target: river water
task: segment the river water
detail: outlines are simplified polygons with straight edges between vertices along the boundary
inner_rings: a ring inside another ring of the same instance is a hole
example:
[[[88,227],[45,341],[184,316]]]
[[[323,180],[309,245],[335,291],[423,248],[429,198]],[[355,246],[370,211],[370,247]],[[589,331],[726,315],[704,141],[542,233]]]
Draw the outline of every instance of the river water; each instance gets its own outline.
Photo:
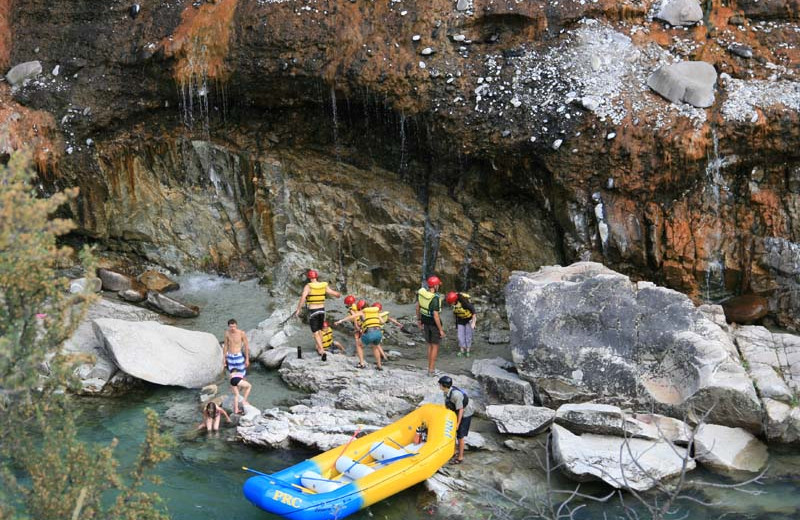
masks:
[[[171,517],[176,520],[235,519],[240,520],[277,518],[251,505],[242,495],[242,484],[250,475],[240,468],[246,466],[268,473],[287,467],[315,454],[305,449],[269,450],[247,446],[234,440],[235,429],[224,425],[219,433],[209,435],[194,431],[201,418],[197,391],[173,387],[160,387],[155,385],[135,391],[120,398],[80,398],[82,436],[88,441],[107,445],[115,437],[120,443],[116,451],[122,470],[131,466],[145,430],[144,409],[151,408],[160,414],[163,428],[176,438],[177,444],[172,457],[160,465],[155,472],[164,480],[157,490],[165,502]],[[764,485],[757,488],[765,493],[755,497],[726,490],[704,489],[692,494],[722,504],[711,508],[697,506],[688,502],[680,504],[680,513],[671,518],[703,519],[707,518],[800,519],[800,486],[796,483],[800,470],[800,455],[793,450],[771,450],[770,470]],[[269,314],[272,303],[267,290],[253,281],[241,282],[205,275],[189,275],[180,278],[181,290],[174,295],[181,300],[199,305],[203,311],[198,319],[175,322],[177,326],[210,332],[221,339],[228,319],[234,316],[243,330],[251,330]],[[436,510],[435,501],[421,484],[352,516],[356,519],[414,520],[449,518]],[[249,378],[254,387],[250,401],[261,409],[295,403],[303,395],[286,387],[275,372],[253,365]],[[585,519],[621,518],[624,513],[615,498],[614,505],[591,505],[577,514],[574,518]],[[521,518],[527,513],[520,509],[508,514],[497,509],[474,510],[474,518]],[[480,357],[508,356],[507,345],[492,346],[478,342],[474,347]],[[451,356],[447,367],[466,371],[468,363]],[[710,474],[695,471],[692,476],[720,483],[724,481]],[[597,484],[583,489],[601,494],[608,491]],[[495,499],[493,490],[482,491],[486,504]],[[221,393],[227,392],[227,385],[220,380]],[[642,508],[636,507],[642,518],[647,518]],[[424,358],[411,361],[422,366]],[[491,425],[483,424],[484,435]],[[560,479],[559,486],[569,485]]]

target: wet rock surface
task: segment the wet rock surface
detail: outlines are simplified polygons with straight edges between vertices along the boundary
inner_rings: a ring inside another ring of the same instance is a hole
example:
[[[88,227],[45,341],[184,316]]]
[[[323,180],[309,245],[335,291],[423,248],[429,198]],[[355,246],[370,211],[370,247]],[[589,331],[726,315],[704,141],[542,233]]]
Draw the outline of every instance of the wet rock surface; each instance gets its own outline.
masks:
[[[595,259],[640,279],[651,279],[706,302],[752,291],[768,299],[771,314],[781,325],[797,325],[799,302],[793,280],[800,270],[775,260],[776,240],[784,250],[800,243],[793,176],[798,139],[797,6],[792,2],[764,1],[708,6],[701,24],[676,28],[672,24],[698,21],[697,2],[560,2],[553,5],[435,1],[417,5],[342,2],[328,8],[284,2],[183,2],[144,5],[132,18],[129,4],[98,10],[78,1],[53,11],[45,1],[14,3],[5,24],[13,23],[14,40],[0,46],[0,65],[40,61],[43,73],[13,91],[4,83],[0,145],[5,152],[31,142],[40,168],[58,173],[59,185],[80,185],[81,197],[72,210],[84,233],[116,251],[177,271],[192,268],[287,279],[286,258],[300,251],[334,271],[340,282],[360,282],[397,290],[436,264],[450,283],[465,277],[491,294],[501,288],[511,269],[533,270],[548,263]],[[672,104],[646,87],[651,73],[679,62],[705,62],[721,75],[710,110]],[[386,201],[396,201],[403,207],[385,211]],[[416,259],[413,269],[397,259]],[[654,19],[661,12],[671,26]],[[97,34],[90,42],[77,35]],[[665,14],[675,8],[679,20]]]

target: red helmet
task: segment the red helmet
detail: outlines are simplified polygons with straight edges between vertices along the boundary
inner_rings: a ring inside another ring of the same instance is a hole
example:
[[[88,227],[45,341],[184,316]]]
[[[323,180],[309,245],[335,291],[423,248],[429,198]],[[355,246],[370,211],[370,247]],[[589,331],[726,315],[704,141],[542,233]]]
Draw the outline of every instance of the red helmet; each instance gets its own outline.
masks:
[[[381,303],[379,302],[374,302],[372,305],[372,307],[375,307],[379,309],[380,311],[383,308]]]
[[[447,293],[446,298],[446,302],[451,305],[453,305],[458,299],[458,293],[453,291]]]
[[[344,299],[344,301],[345,305],[350,306],[354,303],[356,302],[356,298],[352,295],[347,295]]]
[[[324,321],[323,324],[323,328],[327,328],[329,327],[329,323],[326,321]]]
[[[431,288],[435,286],[439,286],[441,285],[441,281],[437,276],[433,275],[427,278],[427,284],[429,288]]]
[[[356,305],[358,310],[362,310],[366,305],[367,303],[365,300],[361,299],[360,301],[359,299]]]
[[[310,269],[307,272],[307,278],[312,279],[316,279],[318,278],[318,274],[316,270]]]

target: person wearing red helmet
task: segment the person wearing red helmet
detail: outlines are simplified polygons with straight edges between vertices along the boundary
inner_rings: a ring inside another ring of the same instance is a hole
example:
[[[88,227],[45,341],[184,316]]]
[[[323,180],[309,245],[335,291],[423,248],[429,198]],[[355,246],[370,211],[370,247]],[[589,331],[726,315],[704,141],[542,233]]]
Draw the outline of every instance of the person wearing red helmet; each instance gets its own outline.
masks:
[[[323,324],[325,320],[325,299],[327,295],[336,298],[340,297],[341,293],[330,288],[327,282],[322,282],[318,281],[318,274],[316,270],[311,269],[307,271],[307,277],[309,281],[304,288],[297,306],[294,316],[298,317],[303,306],[305,305],[308,311],[308,321],[315,343],[317,352],[321,355],[323,361],[327,361],[327,356],[323,347],[322,338],[322,334]]]
[[[438,354],[439,345],[445,334],[439,314],[440,308],[439,296],[437,291],[441,285],[441,281],[437,276],[433,275],[428,277],[426,281],[428,288],[420,288],[417,293],[416,312],[418,325],[423,332],[427,345],[428,375],[431,376],[435,374],[435,365]]]
[[[363,332],[361,339],[362,343],[367,346],[372,346],[373,354],[376,361],[376,370],[382,371],[383,352],[380,344],[383,337],[383,327],[387,320],[388,313],[381,313],[382,306],[378,303],[368,307],[364,307],[353,314],[335,322],[338,325],[344,322],[353,322],[360,321],[360,326]]]
[[[474,305],[471,302],[467,293],[451,291],[447,293],[445,300],[447,304],[452,306],[457,328],[457,333],[459,348],[458,356],[470,357],[470,352],[474,330],[476,322],[476,313]]]
[[[354,320],[353,323],[354,327],[354,331],[353,333],[355,342],[356,354],[359,361],[356,367],[359,368],[366,368],[363,352],[363,345],[361,340],[362,332],[360,325],[360,320]],[[349,316],[353,316],[366,306],[366,301],[362,299],[357,301],[354,295],[348,295],[344,301]]]

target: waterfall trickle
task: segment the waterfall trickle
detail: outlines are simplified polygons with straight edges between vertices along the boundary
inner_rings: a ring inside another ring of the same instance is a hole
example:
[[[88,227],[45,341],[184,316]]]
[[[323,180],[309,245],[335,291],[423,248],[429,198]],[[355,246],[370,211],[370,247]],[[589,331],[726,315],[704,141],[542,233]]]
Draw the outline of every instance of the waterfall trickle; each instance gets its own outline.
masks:
[[[335,85],[333,83],[330,88],[330,94],[332,110],[332,120],[333,138],[334,150],[337,166],[340,164],[339,133],[337,107],[337,101],[335,89]]]
[[[707,220],[710,229],[705,233],[705,253],[706,264],[703,283],[703,299],[707,302],[718,302],[731,295],[726,286],[726,276],[725,249],[723,227],[723,208],[727,200],[730,190],[722,174],[722,169],[733,161],[729,158],[721,156],[719,152],[719,140],[716,131],[713,127],[711,131],[712,141],[712,147],[707,162],[704,183],[703,196],[708,209]]]

